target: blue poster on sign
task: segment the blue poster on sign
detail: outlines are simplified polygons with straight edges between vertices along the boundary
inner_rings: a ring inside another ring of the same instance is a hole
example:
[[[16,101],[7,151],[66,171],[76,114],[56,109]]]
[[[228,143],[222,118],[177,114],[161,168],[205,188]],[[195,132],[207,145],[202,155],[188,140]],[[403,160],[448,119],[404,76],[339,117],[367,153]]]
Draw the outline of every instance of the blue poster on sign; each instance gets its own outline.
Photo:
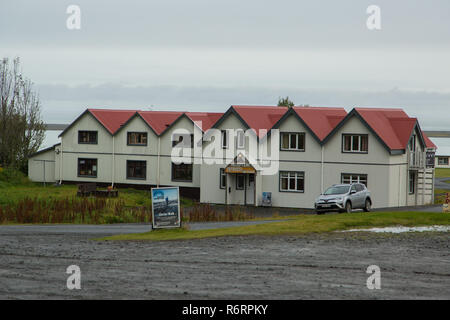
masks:
[[[262,205],[265,206],[272,206],[272,197],[271,192],[263,192],[262,197]]]
[[[180,214],[179,187],[168,187],[166,188],[151,188],[152,201],[153,228],[161,228],[180,227],[181,221]]]

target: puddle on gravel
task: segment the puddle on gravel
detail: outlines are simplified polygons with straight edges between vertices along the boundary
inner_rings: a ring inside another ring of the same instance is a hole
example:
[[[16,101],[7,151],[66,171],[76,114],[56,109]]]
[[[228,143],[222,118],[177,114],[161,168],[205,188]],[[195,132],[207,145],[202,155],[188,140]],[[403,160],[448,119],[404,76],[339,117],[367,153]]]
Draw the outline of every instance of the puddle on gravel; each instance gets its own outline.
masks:
[[[440,232],[446,232],[450,231],[450,226],[433,225],[435,226],[413,227],[405,227],[401,226],[395,227],[373,228],[367,229],[354,229],[339,231],[342,232],[365,232],[386,233],[393,233],[416,232],[427,232],[431,231]]]

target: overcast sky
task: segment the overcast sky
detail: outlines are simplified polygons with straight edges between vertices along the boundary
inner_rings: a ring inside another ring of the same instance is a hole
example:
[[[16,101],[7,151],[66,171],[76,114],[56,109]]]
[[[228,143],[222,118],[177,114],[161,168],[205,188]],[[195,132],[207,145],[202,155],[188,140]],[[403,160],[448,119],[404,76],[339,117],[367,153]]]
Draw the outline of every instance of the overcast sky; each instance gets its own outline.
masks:
[[[224,111],[232,104],[275,105],[279,96],[289,95],[295,103],[317,106],[342,106],[348,110],[356,106],[402,107],[412,116],[418,116],[424,129],[450,129],[450,1],[446,0],[372,0],[330,0],[324,1],[276,0],[166,0],[130,1],[58,0],[48,1],[0,0],[0,57],[20,56],[24,74],[33,80],[41,96],[44,121],[69,123],[87,107],[99,107],[165,110]],[[67,6],[75,4],[81,8],[81,30],[70,30],[66,28]],[[373,4],[381,8],[381,30],[371,31],[366,27],[367,7]]]

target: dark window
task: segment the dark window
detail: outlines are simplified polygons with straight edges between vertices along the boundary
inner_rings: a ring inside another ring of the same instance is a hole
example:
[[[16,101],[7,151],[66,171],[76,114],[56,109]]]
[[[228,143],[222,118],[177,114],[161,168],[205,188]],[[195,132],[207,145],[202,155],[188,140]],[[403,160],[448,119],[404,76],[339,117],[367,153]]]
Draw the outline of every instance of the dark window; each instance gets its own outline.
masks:
[[[226,169],[222,168],[220,170],[220,187],[221,189],[225,189],[226,187],[226,175],[225,170]]]
[[[359,192],[363,191],[364,190],[364,186],[361,184],[357,184],[356,187],[356,191]]]
[[[78,161],[78,176],[83,177],[97,177],[97,159],[89,159],[79,158]]]
[[[410,172],[409,175],[409,192],[410,194],[414,194],[415,192],[415,183],[416,177],[415,172]]]
[[[191,182],[192,180],[193,165],[191,164],[186,164],[182,163],[177,165],[177,164],[172,163],[172,180],[175,181],[184,181]]]
[[[369,152],[368,151],[368,135],[353,135],[345,134],[343,135],[342,148],[343,152],[365,153]]]
[[[147,133],[145,132],[128,132],[127,135],[127,145],[138,146],[147,146]]]
[[[243,190],[245,186],[245,175],[243,174],[237,174],[236,179],[236,189],[239,190]]]
[[[304,192],[304,172],[292,172],[280,171],[280,191],[302,192]]]
[[[127,179],[141,179],[145,180],[146,178],[146,161],[127,160]]]
[[[449,165],[449,158],[447,157],[438,157],[438,165]]]
[[[281,144],[280,149],[283,150],[304,151],[305,149],[305,134],[303,133],[281,133]]]
[[[174,134],[172,137],[172,147],[176,147],[193,148],[194,146],[194,135],[192,134]]]
[[[367,188],[367,174],[351,174],[343,173],[341,176],[341,183],[346,184],[359,183],[364,184]]]
[[[226,130],[222,130],[221,133],[222,147],[223,149],[227,149],[228,147],[228,132]]]
[[[97,131],[78,131],[78,143],[81,144],[96,144],[98,143],[97,136]]]

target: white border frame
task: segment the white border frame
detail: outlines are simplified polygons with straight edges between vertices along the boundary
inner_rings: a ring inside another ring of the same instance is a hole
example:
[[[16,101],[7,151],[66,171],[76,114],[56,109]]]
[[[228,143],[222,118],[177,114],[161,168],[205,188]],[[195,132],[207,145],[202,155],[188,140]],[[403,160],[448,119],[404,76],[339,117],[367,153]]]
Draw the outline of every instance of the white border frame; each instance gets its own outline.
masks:
[[[163,187],[151,188],[151,192],[152,210],[152,229],[163,229],[176,228],[180,228],[181,226],[181,218],[180,211],[181,213],[180,201],[180,197],[179,188],[178,186],[176,187]],[[178,225],[176,226],[156,226],[154,222],[154,210],[153,203],[154,205],[153,198],[153,190],[160,190],[163,189],[177,189],[178,197]]]

